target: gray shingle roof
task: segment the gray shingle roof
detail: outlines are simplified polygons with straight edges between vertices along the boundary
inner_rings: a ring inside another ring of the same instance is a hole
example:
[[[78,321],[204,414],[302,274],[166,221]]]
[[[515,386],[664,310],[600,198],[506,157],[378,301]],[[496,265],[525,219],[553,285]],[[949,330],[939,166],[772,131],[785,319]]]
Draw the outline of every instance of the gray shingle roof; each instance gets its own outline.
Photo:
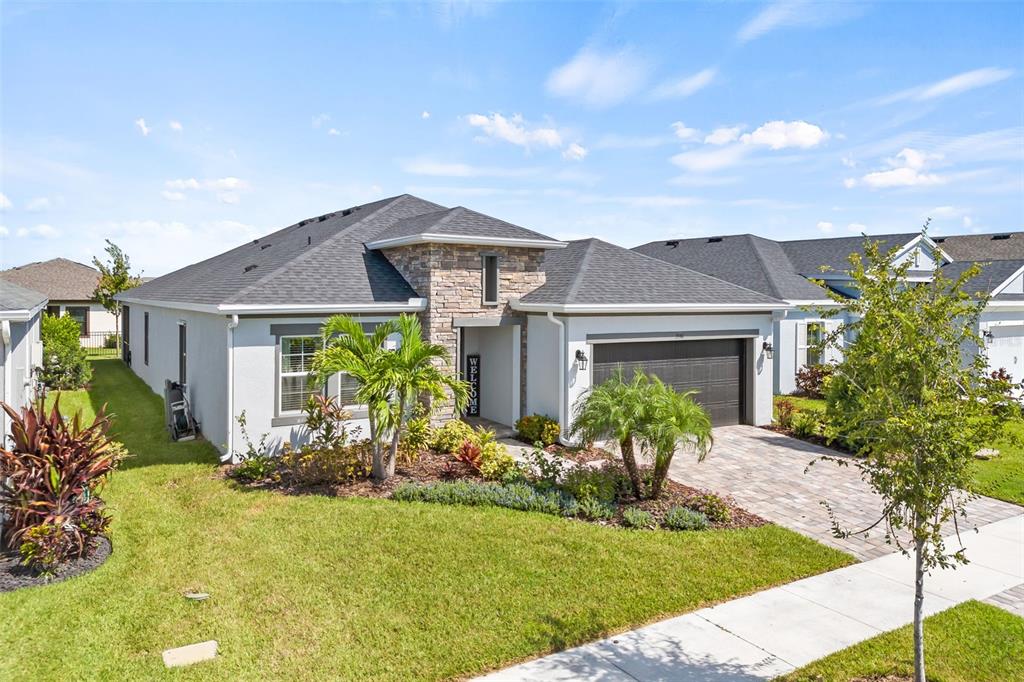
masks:
[[[0,280],[0,311],[31,310],[47,302],[48,298],[40,292],[22,287],[5,280]]]
[[[569,242],[566,249],[547,251],[543,265],[547,283],[520,299],[522,304],[580,305],[679,304],[767,305],[783,303],[776,299],[696,271],[671,264],[597,239],[592,238]]]
[[[402,303],[418,295],[382,254],[365,248],[364,243],[403,219],[442,210],[442,206],[408,195],[401,195],[303,221],[209,259],[154,279],[126,293],[127,298],[212,305],[225,304],[250,305],[350,305],[385,303]]]
[[[902,233],[898,234],[847,237],[779,242],[798,274],[810,277],[822,277],[822,267],[826,267],[833,271],[844,272],[849,266],[849,256],[854,253],[864,254],[865,241],[881,242],[880,247],[882,252],[901,247],[916,238],[921,233]]]
[[[991,260],[1024,259],[1024,232],[1009,232],[1007,233],[971,235],[957,235],[932,238],[953,260],[968,260],[972,261]]]
[[[967,291],[973,294],[978,292],[991,295],[995,288],[1007,281],[1015,272],[1024,266],[1024,258],[1014,260],[976,261],[957,261],[944,265],[941,269],[942,274],[951,279],[957,278],[967,269],[977,262],[981,267],[981,272],[973,278],[967,282]]]
[[[496,218],[460,206],[454,208],[423,214],[400,220],[374,237],[374,241],[392,240],[424,234],[501,239],[536,240],[558,243],[550,237]]]
[[[826,292],[797,273],[780,243],[749,234],[720,237],[655,241],[636,247],[635,251],[673,264],[695,270],[767,295],[775,298],[793,300],[818,300],[826,298]]]
[[[90,301],[99,279],[99,272],[90,266],[63,258],[57,258],[51,260],[32,263],[1,271],[0,278],[17,285],[43,294],[51,301]]]

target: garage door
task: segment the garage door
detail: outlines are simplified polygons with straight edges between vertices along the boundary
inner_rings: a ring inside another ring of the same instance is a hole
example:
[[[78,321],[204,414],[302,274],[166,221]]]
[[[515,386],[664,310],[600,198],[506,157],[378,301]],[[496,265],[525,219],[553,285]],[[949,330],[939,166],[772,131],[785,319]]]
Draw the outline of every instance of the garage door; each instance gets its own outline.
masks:
[[[1005,369],[1017,383],[1024,380],[1024,326],[1018,325],[994,325],[989,327],[992,337],[985,350],[991,370]]]
[[[707,409],[715,426],[743,423],[745,414],[744,359],[744,339],[722,339],[720,340],[668,341],[594,344],[593,379],[595,385],[607,380],[620,366],[627,378],[632,377],[636,369],[657,377],[679,391],[698,390],[695,399]]]

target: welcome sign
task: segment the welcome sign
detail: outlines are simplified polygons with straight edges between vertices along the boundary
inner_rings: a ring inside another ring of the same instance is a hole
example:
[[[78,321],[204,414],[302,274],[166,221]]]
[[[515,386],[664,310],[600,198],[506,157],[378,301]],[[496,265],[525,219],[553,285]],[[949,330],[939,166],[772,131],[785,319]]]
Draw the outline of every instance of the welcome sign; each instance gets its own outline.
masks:
[[[475,354],[466,356],[466,380],[469,386],[469,395],[466,413],[469,416],[479,416],[480,412],[479,394],[480,384],[480,358],[479,354]]]

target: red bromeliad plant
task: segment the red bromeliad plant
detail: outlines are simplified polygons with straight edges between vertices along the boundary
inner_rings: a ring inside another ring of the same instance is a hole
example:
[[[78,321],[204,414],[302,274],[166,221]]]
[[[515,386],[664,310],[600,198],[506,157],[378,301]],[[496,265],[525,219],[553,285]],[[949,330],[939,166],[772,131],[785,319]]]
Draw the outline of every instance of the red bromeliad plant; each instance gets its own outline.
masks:
[[[108,527],[109,520],[104,511],[104,503],[95,493],[124,456],[124,447],[106,437],[111,422],[102,409],[90,425],[83,427],[77,414],[68,423],[59,412],[57,400],[48,415],[41,401],[19,413],[7,404],[0,403],[11,419],[10,450],[0,446],[0,504],[6,512],[2,530],[2,540],[8,548],[19,550],[27,563],[46,569],[90,551],[96,537]]]

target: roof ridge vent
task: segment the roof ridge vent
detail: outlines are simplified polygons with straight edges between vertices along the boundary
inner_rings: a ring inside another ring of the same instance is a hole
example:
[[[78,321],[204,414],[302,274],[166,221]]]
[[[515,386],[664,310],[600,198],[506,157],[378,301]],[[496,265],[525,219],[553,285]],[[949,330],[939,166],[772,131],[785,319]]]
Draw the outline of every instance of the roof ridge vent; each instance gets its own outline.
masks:
[[[257,268],[259,266],[256,264],[250,264],[250,265],[244,267],[244,273],[247,273]]]
[[[723,241],[723,237],[717,236],[715,237],[711,237],[707,239],[707,243],[719,243]]]
[[[348,209],[344,209],[341,213],[343,217],[351,215],[354,210],[353,208],[346,208]]]
[[[1006,233],[1008,234],[997,234],[992,236],[992,240],[1007,240],[1011,238],[1011,234]]]
[[[678,247],[680,241],[676,240],[669,240],[665,242],[665,246],[670,248],[674,248]]]
[[[266,249],[270,247],[272,245],[270,244],[264,244],[259,246],[261,251]]]

